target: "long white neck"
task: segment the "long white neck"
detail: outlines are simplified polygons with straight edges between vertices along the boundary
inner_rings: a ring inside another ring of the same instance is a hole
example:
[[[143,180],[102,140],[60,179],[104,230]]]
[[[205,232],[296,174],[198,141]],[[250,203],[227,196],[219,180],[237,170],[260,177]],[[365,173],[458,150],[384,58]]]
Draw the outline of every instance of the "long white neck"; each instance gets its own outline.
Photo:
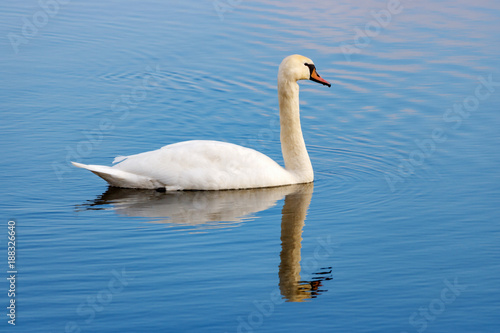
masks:
[[[299,98],[299,87],[296,81],[289,81],[282,77],[278,77],[278,90],[280,113],[280,126],[281,130],[280,135],[282,151],[286,170],[292,173],[297,178],[298,182],[311,182],[314,178],[313,170],[303,137],[300,121]]]

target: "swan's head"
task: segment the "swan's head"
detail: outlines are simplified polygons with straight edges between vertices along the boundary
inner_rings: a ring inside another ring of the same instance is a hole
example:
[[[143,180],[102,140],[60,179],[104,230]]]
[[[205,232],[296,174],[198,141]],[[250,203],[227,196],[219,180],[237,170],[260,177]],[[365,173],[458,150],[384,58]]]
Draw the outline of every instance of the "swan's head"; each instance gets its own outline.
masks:
[[[303,80],[309,80],[320,83],[329,87],[331,87],[331,84],[320,76],[317,72],[314,64],[312,60],[306,57],[299,55],[292,55],[285,58],[282,62],[279,67],[278,80],[294,81]]]

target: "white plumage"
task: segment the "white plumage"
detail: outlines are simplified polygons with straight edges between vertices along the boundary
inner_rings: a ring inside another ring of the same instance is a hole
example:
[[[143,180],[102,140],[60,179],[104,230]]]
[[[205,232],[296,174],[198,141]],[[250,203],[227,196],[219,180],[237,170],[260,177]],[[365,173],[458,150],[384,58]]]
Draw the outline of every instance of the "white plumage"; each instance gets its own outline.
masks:
[[[300,55],[293,55],[284,59],[280,66],[278,76],[278,92],[280,108],[281,141],[282,151],[286,169],[267,156],[252,149],[224,142],[195,140],[171,144],[156,150],[125,157],[117,157],[113,166],[88,165],[72,162],[77,167],[88,169],[108,182],[111,186],[131,188],[178,190],[212,190],[258,188],[310,182],[314,180],[312,167],[304,142],[300,125],[300,118],[297,80],[308,79],[330,86],[330,84],[318,75],[311,60]]]

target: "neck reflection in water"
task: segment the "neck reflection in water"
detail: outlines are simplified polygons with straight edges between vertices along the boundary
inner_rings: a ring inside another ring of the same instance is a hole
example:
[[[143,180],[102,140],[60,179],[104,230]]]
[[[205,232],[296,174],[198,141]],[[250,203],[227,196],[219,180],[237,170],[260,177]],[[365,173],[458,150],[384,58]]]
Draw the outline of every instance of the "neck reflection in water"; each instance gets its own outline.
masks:
[[[321,268],[320,272],[313,272],[309,275],[315,276],[309,281],[303,281],[300,276],[301,270],[301,250],[302,232],[313,191],[313,183],[309,183],[301,186],[298,190],[293,193],[288,194],[285,198],[285,202],[282,210],[281,239],[282,250],[280,255],[281,261],[279,268],[279,285],[281,293],[286,300],[292,302],[301,302],[315,297],[326,290],[322,289],[322,281],[331,279],[331,267]]]
[[[221,228],[235,226],[248,219],[250,215],[267,209],[275,205],[280,200],[285,197],[282,213],[281,232],[281,242],[282,248],[280,256],[281,262],[279,266],[279,288],[284,299],[291,302],[301,302],[315,297],[325,291],[322,282],[331,279],[331,267],[322,268],[317,272],[307,272],[312,278],[307,281],[301,280],[301,250],[302,232],[314,187],[313,183],[268,188],[244,190],[159,192],[152,190],[123,189],[111,187],[104,193],[91,201],[76,207],[77,211],[90,210],[114,210],[117,214],[134,217],[151,218],[151,223],[167,223],[204,229]]]

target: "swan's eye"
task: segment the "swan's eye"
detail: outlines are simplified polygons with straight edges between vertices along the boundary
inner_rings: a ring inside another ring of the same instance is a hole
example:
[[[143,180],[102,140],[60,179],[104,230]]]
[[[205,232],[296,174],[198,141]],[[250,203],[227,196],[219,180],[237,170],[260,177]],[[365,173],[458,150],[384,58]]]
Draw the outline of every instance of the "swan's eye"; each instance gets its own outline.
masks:
[[[314,64],[304,63],[304,65],[308,67],[310,71],[311,76],[315,68],[315,65]]]

